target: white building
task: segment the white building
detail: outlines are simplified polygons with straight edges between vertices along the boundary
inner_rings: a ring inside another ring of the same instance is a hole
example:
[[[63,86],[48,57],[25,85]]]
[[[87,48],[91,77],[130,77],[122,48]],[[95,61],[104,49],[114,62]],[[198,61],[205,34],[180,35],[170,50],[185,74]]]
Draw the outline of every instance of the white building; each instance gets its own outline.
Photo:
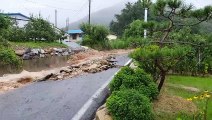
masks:
[[[15,21],[15,23],[17,26],[22,28],[23,27],[27,24],[30,19],[30,18],[20,13],[5,13],[7,14],[3,14],[9,17]]]
[[[83,33],[85,33],[83,31],[79,29],[80,30],[68,30],[67,33],[69,34],[68,39],[71,41],[81,41],[83,37]]]

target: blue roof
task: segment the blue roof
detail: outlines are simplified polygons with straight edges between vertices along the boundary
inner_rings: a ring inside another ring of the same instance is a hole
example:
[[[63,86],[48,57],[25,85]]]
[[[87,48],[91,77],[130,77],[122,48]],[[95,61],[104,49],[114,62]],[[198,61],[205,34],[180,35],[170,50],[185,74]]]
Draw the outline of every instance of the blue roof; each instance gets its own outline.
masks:
[[[80,30],[69,30],[67,31],[70,35],[71,34],[83,33],[83,31],[79,29]]]
[[[12,16],[15,15],[19,15],[27,19],[31,19],[30,18],[20,13],[5,13],[4,15]]]

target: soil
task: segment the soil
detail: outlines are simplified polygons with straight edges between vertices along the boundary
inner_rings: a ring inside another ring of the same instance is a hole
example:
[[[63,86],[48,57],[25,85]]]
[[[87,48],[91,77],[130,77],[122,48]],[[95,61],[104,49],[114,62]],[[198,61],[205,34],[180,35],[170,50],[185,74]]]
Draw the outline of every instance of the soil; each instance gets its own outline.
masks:
[[[197,111],[197,107],[196,106],[193,102],[189,101],[188,101],[185,99],[181,97],[176,96],[172,96],[165,93],[161,93],[161,94],[158,98],[158,100],[154,101],[153,106],[154,111],[157,113],[157,112],[161,112],[177,114],[182,112],[192,114],[190,113],[195,113]]]
[[[50,70],[45,70],[37,72],[29,72],[24,70],[19,74],[11,74],[5,75],[2,77],[0,77],[0,93],[4,93],[10,90],[11,90],[22,87],[30,83],[40,81],[45,81],[44,78],[49,76],[49,75],[57,77],[52,79],[53,80],[58,79],[62,80],[63,79],[74,77],[78,75],[83,74],[84,70],[90,69],[92,67],[96,64],[102,63],[98,61],[103,61],[107,58],[113,55],[127,54],[128,53],[132,51],[133,50],[123,50],[103,51],[98,51],[91,49],[89,49],[84,52],[81,52],[76,54],[72,56],[68,62],[68,63],[70,66],[59,68],[54,68]],[[80,66],[80,69],[76,68],[74,68],[74,71],[72,65],[73,66],[78,67]],[[104,67],[103,64],[102,66],[98,66],[100,67]],[[72,68],[70,69],[69,69],[71,65]],[[93,72],[94,71],[90,72],[93,73]],[[63,71],[65,72],[60,72]],[[67,70],[68,68],[68,72]],[[73,69],[73,73],[72,71]]]

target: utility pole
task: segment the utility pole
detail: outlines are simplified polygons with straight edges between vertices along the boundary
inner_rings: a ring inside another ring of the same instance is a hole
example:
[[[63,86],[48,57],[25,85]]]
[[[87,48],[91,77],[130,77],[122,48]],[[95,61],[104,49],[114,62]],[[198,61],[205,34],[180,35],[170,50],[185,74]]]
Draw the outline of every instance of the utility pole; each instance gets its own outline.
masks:
[[[147,22],[147,18],[148,16],[147,17],[148,13],[148,8],[145,8],[145,9],[144,22]],[[147,36],[147,30],[145,28],[144,33],[144,38],[148,37]]]
[[[148,18],[147,20],[148,14],[148,9],[151,4],[151,0],[141,0],[142,3],[143,1],[144,13],[144,22],[147,22]],[[144,38],[148,37],[147,36],[147,31],[145,28],[144,33]]]
[[[57,10],[55,10],[55,27],[57,27]]]
[[[89,22],[88,20],[90,26],[91,22],[91,0],[89,0]]]
[[[66,21],[66,28],[68,32],[69,29],[69,18],[67,18]]]

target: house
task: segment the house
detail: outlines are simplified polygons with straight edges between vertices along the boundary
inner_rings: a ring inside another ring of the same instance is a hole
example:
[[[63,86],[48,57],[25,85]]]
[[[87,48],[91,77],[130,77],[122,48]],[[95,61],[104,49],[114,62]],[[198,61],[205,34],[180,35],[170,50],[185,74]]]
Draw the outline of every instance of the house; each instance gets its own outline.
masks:
[[[30,19],[30,18],[20,13],[5,13],[3,14],[9,17],[14,20],[14,21],[17,26],[22,28],[23,27],[27,24]]]
[[[84,31],[83,33],[83,31],[79,29],[80,30],[68,30],[67,33],[69,34],[68,39],[71,41],[81,41],[83,36]]]

